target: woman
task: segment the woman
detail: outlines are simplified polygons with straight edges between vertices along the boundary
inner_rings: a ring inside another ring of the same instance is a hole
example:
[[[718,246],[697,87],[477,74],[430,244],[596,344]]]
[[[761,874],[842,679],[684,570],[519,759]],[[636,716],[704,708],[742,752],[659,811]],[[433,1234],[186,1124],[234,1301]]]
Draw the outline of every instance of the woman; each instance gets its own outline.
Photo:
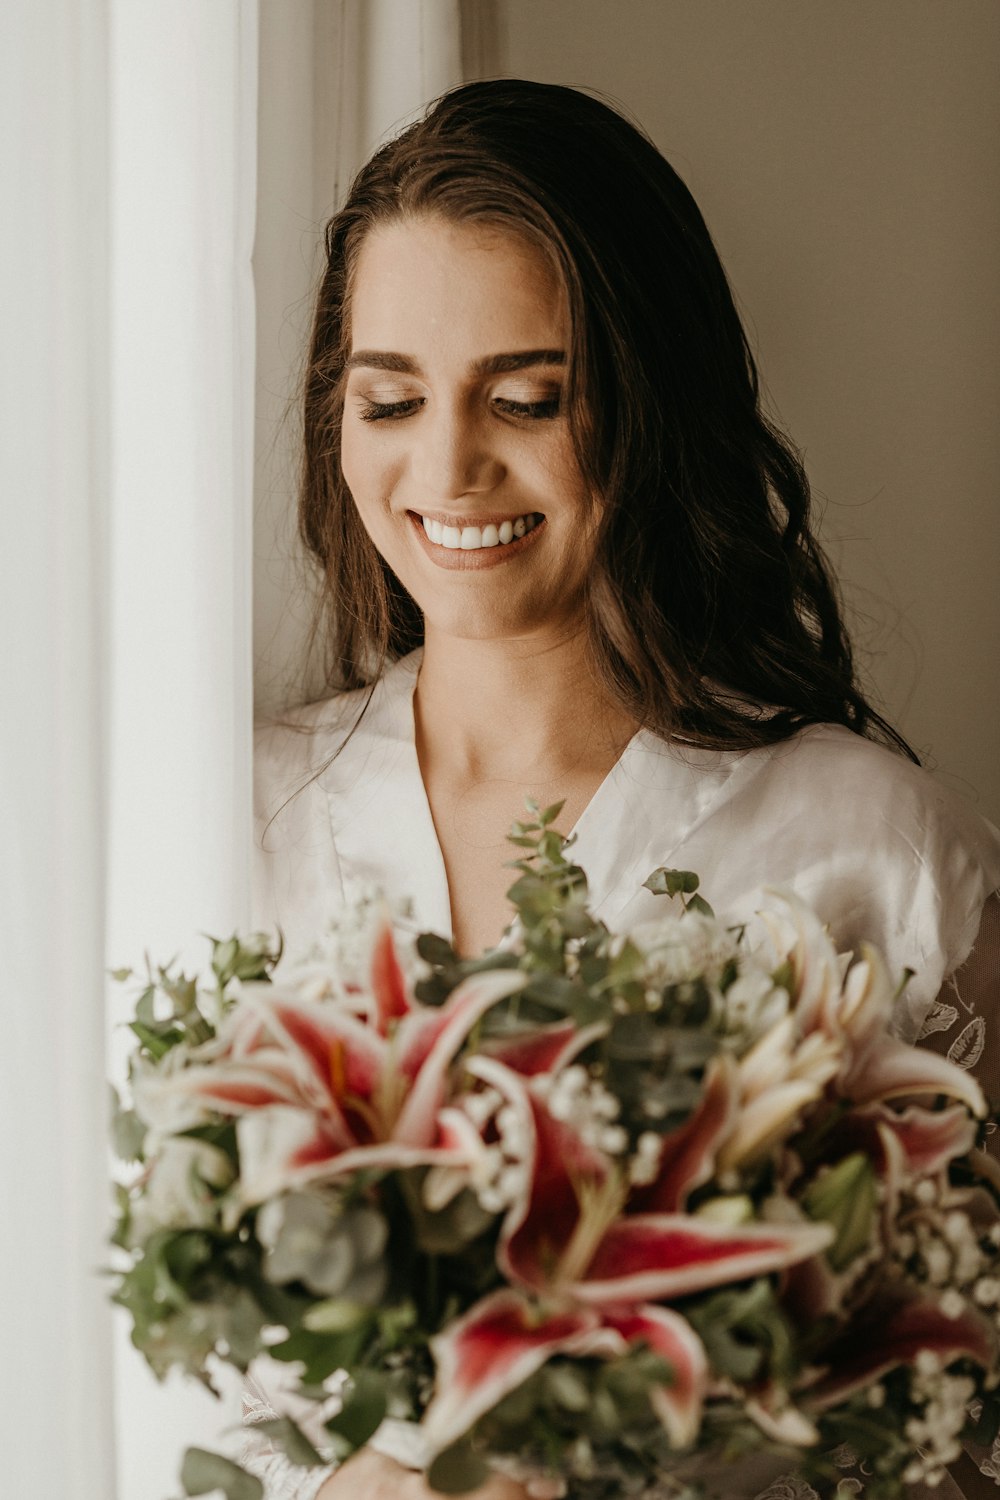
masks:
[[[762,883],[790,885],[815,904],[845,949],[867,937],[916,974],[900,1004],[899,1029],[915,1037],[935,1004],[938,1020],[993,984],[977,933],[999,932],[1000,839],[914,765],[905,745],[860,693],[833,585],[808,525],[808,483],[794,454],[760,411],[755,367],[720,262],[691,195],[649,141],[605,105],[570,89],[506,79],[458,88],[365,166],[331,225],[306,384],[302,533],[323,574],[330,615],[330,699],[263,733],[258,756],[261,827],[259,918],[282,924],[290,950],[304,946],[353,880],[375,880],[414,928],[449,932],[463,953],[496,944],[506,923],[507,831],[528,797],[566,801],[559,826],[573,828],[598,915],[624,928],[658,909],[641,882],[661,863],[696,869],[714,906],[737,921],[753,915]],[[369,1450],[333,1475],[308,1475],[265,1457],[271,1495],[305,1500],[423,1494],[422,1479]],[[972,1016],[963,1046],[984,1056],[982,1016]],[[937,997],[964,964],[959,1004]],[[501,1478],[481,1493],[496,1500],[522,1492]]]

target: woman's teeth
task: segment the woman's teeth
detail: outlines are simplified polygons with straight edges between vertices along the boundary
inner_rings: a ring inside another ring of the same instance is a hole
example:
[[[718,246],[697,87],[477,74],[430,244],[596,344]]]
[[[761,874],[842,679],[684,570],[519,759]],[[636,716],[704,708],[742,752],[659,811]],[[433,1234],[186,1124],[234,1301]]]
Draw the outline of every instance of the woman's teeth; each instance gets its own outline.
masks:
[[[425,533],[432,542],[451,550],[475,550],[503,545],[522,537],[535,528],[544,517],[536,512],[510,520],[506,520],[498,525],[489,524],[481,528],[474,526],[459,527],[446,525],[439,521],[426,517],[420,517]]]

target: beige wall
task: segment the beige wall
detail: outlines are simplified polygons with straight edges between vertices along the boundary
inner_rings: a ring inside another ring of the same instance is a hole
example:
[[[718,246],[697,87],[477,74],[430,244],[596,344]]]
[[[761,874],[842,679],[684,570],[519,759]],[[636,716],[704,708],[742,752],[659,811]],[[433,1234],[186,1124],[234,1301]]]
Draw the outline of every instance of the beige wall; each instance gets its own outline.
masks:
[[[802,450],[824,515],[823,532],[851,605],[861,657],[888,712],[947,783],[978,796],[983,811],[1000,821],[1000,761],[997,756],[1000,521],[1000,5],[995,0],[500,0],[484,9],[494,71],[595,88],[617,99],[641,122],[691,186],[720,248],[756,345],[772,406]]]

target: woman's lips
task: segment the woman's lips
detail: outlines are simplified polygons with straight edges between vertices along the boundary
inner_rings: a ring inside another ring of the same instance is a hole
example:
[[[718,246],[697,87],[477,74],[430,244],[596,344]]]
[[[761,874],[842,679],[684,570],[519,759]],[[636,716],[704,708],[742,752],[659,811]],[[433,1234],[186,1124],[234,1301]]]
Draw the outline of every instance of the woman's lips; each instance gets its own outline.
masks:
[[[438,566],[445,569],[466,570],[496,567],[521,554],[534,543],[547,524],[543,516],[531,531],[509,543],[469,550],[447,548],[431,541],[424,529],[422,517],[415,512],[409,511],[408,518],[426,555]],[[487,518],[475,523],[481,526],[487,524]]]

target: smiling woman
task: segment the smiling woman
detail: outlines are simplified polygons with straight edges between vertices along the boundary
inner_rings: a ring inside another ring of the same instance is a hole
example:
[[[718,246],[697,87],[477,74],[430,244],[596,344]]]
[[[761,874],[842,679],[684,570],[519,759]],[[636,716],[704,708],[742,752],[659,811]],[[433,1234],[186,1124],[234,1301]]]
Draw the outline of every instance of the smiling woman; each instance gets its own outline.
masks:
[[[566,300],[544,256],[511,232],[429,216],[385,226],[366,237],[355,270],[341,456],[343,474],[371,540],[420,609],[425,630],[519,634],[542,625],[552,629],[581,615],[595,510],[575,456],[562,390],[569,333]],[[444,584],[440,570],[461,574]],[[408,353],[392,353],[393,341]]]
[[[302,534],[325,580],[331,696],[261,734],[258,756],[260,831],[258,919],[282,924],[290,950],[304,950],[356,881],[378,883],[403,926],[446,934],[468,956],[500,941],[509,912],[506,832],[529,796],[564,804],[559,825],[573,831],[597,916],[625,932],[661,910],[643,881],[658,865],[697,870],[715,908],[734,924],[753,920],[764,884],[783,885],[813,904],[843,950],[873,940],[896,972],[916,971],[897,1001],[896,1027],[911,1040],[945,1010],[969,1013],[963,1060],[991,1067],[996,979],[989,943],[997,928],[1000,838],[931,779],[859,689],[834,583],[810,528],[808,483],[794,450],[761,412],[755,366],[712,240],[686,186],[648,140],[607,106],[576,90],[504,79],[458,88],[365,166],[329,228],[306,384]],[[337,1473],[303,1476],[272,1455],[259,1461],[275,1495],[293,1500],[425,1493],[421,1481],[370,1450]],[[392,1434],[379,1446],[406,1458]],[[520,1493],[498,1478],[491,1495]]]

